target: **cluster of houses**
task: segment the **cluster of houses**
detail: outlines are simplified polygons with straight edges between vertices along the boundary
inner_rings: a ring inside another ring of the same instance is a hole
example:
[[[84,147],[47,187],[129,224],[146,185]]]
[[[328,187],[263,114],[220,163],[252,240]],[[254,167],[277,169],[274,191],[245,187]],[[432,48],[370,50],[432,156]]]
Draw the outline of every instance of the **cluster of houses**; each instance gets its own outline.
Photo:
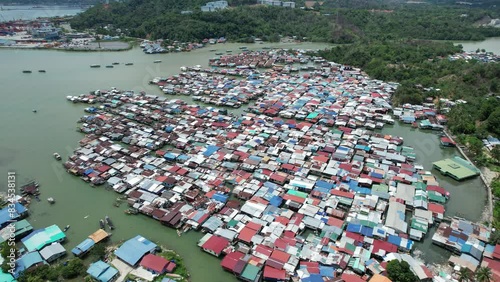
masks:
[[[500,60],[500,56],[491,52],[462,52],[464,53],[459,53],[451,55],[447,58],[451,61],[460,60],[472,61],[471,60],[483,62],[488,63],[495,62],[499,62]]]
[[[212,12],[226,9],[227,7],[228,9],[228,2],[223,0],[218,1],[208,2],[203,6],[201,6],[201,11],[204,12]]]
[[[270,0],[269,0],[258,0],[258,3],[263,5],[274,6],[291,8],[295,8],[295,2],[291,1]]]
[[[90,276],[98,281],[105,282],[115,281],[119,276],[127,273],[120,273],[118,269],[113,266],[123,263],[129,268],[121,268],[124,269],[136,269],[133,273],[140,277],[144,278],[148,281],[152,281],[156,276],[173,272],[177,266],[175,261],[168,260],[161,256],[156,254],[159,249],[159,247],[154,243],[140,235],[138,235],[122,243],[114,252],[115,259],[109,263],[100,260],[91,264],[88,269],[87,272]],[[176,281],[165,278],[161,281]]]
[[[468,268],[471,254],[480,263],[476,250],[490,251],[496,247],[488,245],[489,229],[463,220],[445,216],[445,204],[450,196],[431,173],[415,163],[416,155],[412,148],[403,145],[403,138],[373,132],[371,124],[394,122],[389,114],[392,109],[388,102],[397,85],[369,79],[360,70],[330,63],[322,71],[293,76],[274,70],[256,75],[252,73],[241,79],[222,78],[211,83],[213,76],[206,75],[209,92],[254,94],[258,90],[265,92],[249,110],[253,112],[236,116],[219,109],[188,104],[184,101],[129,91],[97,91],[87,95],[100,104],[89,115],[82,117],[80,129],[86,136],[64,166],[71,173],[94,185],[106,184],[115,191],[127,195],[130,210],[147,215],[167,226],[177,229],[180,235],[189,230],[201,230],[207,233],[198,243],[201,249],[222,259],[221,266],[245,281],[286,281],[293,278],[303,281],[324,281],[340,277],[345,281],[387,281],[385,267],[388,261],[395,259],[407,261],[421,281],[432,280],[434,275],[427,266],[410,256],[416,242],[425,239],[431,228],[439,227],[437,234],[447,237],[462,232],[468,235],[459,251],[460,257],[451,262]],[[195,74],[176,76],[177,81],[189,81]],[[195,79],[189,84],[169,82],[173,85],[198,86]],[[449,249],[447,242],[443,245],[437,236],[433,242]],[[127,264],[136,265],[140,258],[135,258]],[[470,231],[463,231],[464,226],[473,226]],[[428,116],[426,109],[421,109],[422,115]]]
[[[14,202],[13,206],[10,205],[0,210],[0,243],[5,243],[15,242],[21,240],[23,247],[21,247],[16,255],[15,264],[10,266],[10,270],[6,273],[0,270],[0,281],[11,282],[18,278],[23,272],[28,271],[42,265],[51,263],[66,254],[66,249],[60,244],[66,240],[66,234],[56,225],[52,225],[42,229],[34,230],[30,223],[25,219],[28,215],[28,210],[22,203],[22,198],[18,201]],[[0,261],[11,259],[9,258],[0,258]]]

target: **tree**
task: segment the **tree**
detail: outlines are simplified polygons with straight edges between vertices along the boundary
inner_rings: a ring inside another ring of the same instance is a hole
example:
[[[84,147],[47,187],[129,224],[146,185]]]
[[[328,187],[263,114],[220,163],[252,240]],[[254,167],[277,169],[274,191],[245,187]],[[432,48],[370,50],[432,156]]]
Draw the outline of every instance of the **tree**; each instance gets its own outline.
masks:
[[[417,277],[415,275],[411,270],[409,264],[405,261],[391,260],[387,265],[387,272],[389,277],[392,281],[405,282],[413,282],[418,281]]]
[[[76,258],[72,258],[74,259],[69,260],[67,264],[62,269],[62,277],[66,279],[71,279],[77,277],[85,272],[85,268],[81,259]]]
[[[471,272],[468,268],[462,267],[461,267],[458,274],[458,281],[461,282],[467,282],[471,281]]]
[[[500,146],[495,146],[491,151],[491,155],[493,158],[497,163],[500,162]]]
[[[482,141],[475,137],[470,137],[468,140],[468,146],[469,148],[476,156],[480,154],[482,151],[484,145],[483,145]]]
[[[490,282],[492,279],[492,273],[490,268],[486,267],[480,267],[480,268],[476,270],[476,272],[475,276],[478,282]]]

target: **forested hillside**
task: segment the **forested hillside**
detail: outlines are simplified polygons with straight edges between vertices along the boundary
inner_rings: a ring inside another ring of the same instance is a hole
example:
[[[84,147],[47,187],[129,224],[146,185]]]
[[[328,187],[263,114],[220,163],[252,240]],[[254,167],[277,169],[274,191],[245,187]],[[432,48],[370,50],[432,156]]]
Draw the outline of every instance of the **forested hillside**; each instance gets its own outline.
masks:
[[[439,40],[479,40],[492,36],[500,36],[500,29],[479,27],[473,24],[486,17],[494,18],[500,15],[493,10],[469,9],[451,6],[424,5],[398,8],[391,10],[367,9],[328,8],[328,1],[318,11],[251,5],[246,5],[255,1],[233,0],[228,3],[234,7],[219,12],[201,13],[199,7],[206,1],[196,0],[149,0],[131,0],[123,3],[113,3],[109,6],[97,5],[73,19],[71,24],[74,28],[81,29],[93,28],[98,29],[110,24],[122,30],[126,35],[136,37],[165,38],[184,41],[204,38],[225,36],[233,41],[244,40],[252,36],[268,39],[277,39],[278,35],[306,37],[311,41],[322,41],[340,43],[349,43],[361,39],[384,39],[409,38]],[[184,15],[179,12],[188,8],[195,13]],[[388,5],[388,1],[375,1],[381,5]]]

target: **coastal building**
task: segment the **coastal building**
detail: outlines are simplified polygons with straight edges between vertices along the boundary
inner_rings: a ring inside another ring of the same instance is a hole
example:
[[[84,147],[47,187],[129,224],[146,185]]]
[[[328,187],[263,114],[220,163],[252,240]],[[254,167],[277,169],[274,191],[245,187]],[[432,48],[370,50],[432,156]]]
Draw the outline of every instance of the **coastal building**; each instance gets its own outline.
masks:
[[[27,271],[41,265],[46,264],[47,264],[42,257],[39,252],[35,251],[34,252],[30,252],[25,254],[18,259],[17,259],[16,263],[16,267],[14,271],[14,277],[17,279],[22,272]]]
[[[201,7],[201,11],[204,12],[212,12],[225,9],[228,7],[228,2],[226,1],[220,0],[222,1],[215,1],[206,3],[205,5]]]
[[[88,274],[93,278],[100,282],[110,282],[115,280],[120,274],[117,269],[114,268],[108,264],[100,260],[99,261],[92,263],[87,270],[87,274]]]
[[[172,261],[170,261],[160,256],[152,254],[146,254],[142,259],[140,263],[140,267],[141,266],[154,274],[172,273],[176,266],[176,264]]]
[[[0,272],[0,281],[8,282],[12,282],[16,281],[14,277],[9,273],[4,273],[1,269]]]
[[[431,173],[416,163],[418,156],[400,137],[376,133],[375,129],[394,122],[387,114],[392,108],[388,103],[397,86],[368,78],[361,70],[337,64],[299,52],[273,51],[247,53],[236,55],[222,55],[209,63],[216,68],[184,67],[181,74],[152,80],[168,95],[190,95],[213,106],[205,107],[189,104],[181,100],[116,89],[81,95],[70,101],[86,103],[93,98],[108,107],[95,106],[95,111],[81,118],[80,131],[86,134],[73,154],[64,165],[69,172],[96,186],[107,183],[126,196],[129,209],[151,217],[168,227],[176,228],[179,235],[201,228],[206,233],[197,244],[200,248],[217,257],[225,255],[220,265],[243,281],[278,281],[298,277],[305,281],[327,281],[341,277],[346,281],[368,281],[373,274],[383,274],[388,255],[408,261],[415,273],[424,281],[430,279],[425,266],[410,260],[415,241],[425,240],[430,227],[436,222],[451,226],[439,228],[436,233],[450,235],[435,242],[460,241],[454,234],[465,233],[456,250],[459,259],[474,262],[480,254],[492,248],[486,246],[487,230],[464,223],[449,224],[451,219],[445,216],[445,206],[450,196]],[[142,259],[151,272],[162,272],[166,261],[154,265],[149,249],[138,251],[124,243],[114,254],[134,267]],[[396,111],[401,116],[410,116],[415,120],[432,120],[434,111],[426,106],[406,105]],[[237,107],[251,102],[244,114],[232,115],[214,106],[226,106]],[[299,74],[287,67],[296,63],[307,67],[307,73]],[[397,257],[398,252],[411,255]],[[272,69],[277,63],[283,67]]]
[[[33,232],[21,240],[24,245],[29,252],[38,251],[44,247],[50,244],[58,242],[63,242],[66,237],[65,233],[56,225],[52,225],[43,229],[34,230]]]
[[[65,249],[61,244],[56,242],[43,248],[39,252],[43,259],[48,263],[49,263],[65,255],[66,254],[66,250]]]
[[[157,245],[145,238],[139,235],[124,242],[118,249],[113,252],[118,258],[131,266],[137,265],[142,258],[147,254],[154,253],[157,247]]]
[[[25,219],[22,220],[14,222],[15,234],[14,232],[16,241],[17,240],[22,238],[32,232],[33,228],[29,222]],[[6,227],[0,230],[0,244],[6,241],[10,238],[12,230],[8,227]]]
[[[23,218],[28,215],[28,210],[23,205],[18,202],[14,202],[14,210],[9,210],[8,206],[1,209],[0,210],[0,229],[1,229],[8,225],[16,220],[19,220]]]
[[[455,180],[459,181],[479,175],[480,171],[474,165],[462,158],[455,156],[455,157],[448,159],[443,160],[433,163],[433,167],[444,175],[449,176]]]

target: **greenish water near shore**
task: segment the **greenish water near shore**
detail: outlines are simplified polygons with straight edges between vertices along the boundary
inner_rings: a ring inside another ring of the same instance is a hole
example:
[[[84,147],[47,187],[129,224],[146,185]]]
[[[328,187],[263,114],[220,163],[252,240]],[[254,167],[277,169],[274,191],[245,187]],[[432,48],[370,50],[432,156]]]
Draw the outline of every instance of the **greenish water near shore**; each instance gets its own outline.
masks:
[[[211,46],[188,53],[146,55],[138,48],[123,52],[85,53],[31,50],[0,50],[0,83],[2,87],[0,109],[0,174],[4,180],[0,184],[0,191],[6,191],[6,176],[8,171],[17,171],[18,186],[28,179],[37,179],[41,184],[41,202],[33,202],[30,208],[31,214],[28,219],[36,229],[55,224],[61,227],[71,224],[65,246],[68,251],[100,227],[97,221],[107,215],[112,219],[116,227],[112,236],[112,242],[116,243],[140,234],[179,253],[184,259],[194,282],[236,281],[233,275],[223,271],[219,264],[220,260],[200,250],[196,244],[203,234],[191,231],[179,237],[175,231],[146,216],[124,214],[126,203],[117,208],[112,205],[119,195],[102,187],[92,188],[81,180],[66,173],[60,162],[55,161],[52,154],[57,151],[65,160],[78,145],[78,141],[83,138],[83,134],[76,132],[76,121],[84,114],[83,110],[87,105],[74,104],[67,101],[65,96],[85,93],[98,89],[108,89],[112,87],[129,90],[142,91],[152,94],[163,95],[156,86],[147,83],[153,78],[178,74],[180,66],[207,65],[208,59],[215,56],[211,49],[223,52],[231,49],[235,54],[243,44],[227,44]],[[452,193],[447,208],[447,215],[464,214],[469,220],[478,220],[485,205],[485,190],[479,178],[459,183],[437,174],[440,184]],[[410,126],[396,125],[383,129],[384,133],[403,136],[406,145],[415,147],[418,163],[430,170],[434,161],[459,153],[454,149],[440,149],[437,134],[427,131],[414,130]],[[449,259],[449,253],[435,246],[431,246],[429,234],[425,242],[417,246],[427,261],[439,263]],[[251,50],[266,47],[321,49],[328,46],[323,44],[304,43],[300,44],[246,44]],[[171,96],[193,103],[189,96]],[[53,205],[47,204],[47,197],[53,197],[57,202]],[[112,69],[103,67],[114,62],[121,62]],[[96,69],[90,68],[90,64],[101,64],[101,68]],[[25,69],[33,70],[32,74],[22,74]],[[45,69],[47,73],[38,73],[37,69]],[[124,66],[128,62],[133,62],[134,66]],[[163,60],[155,65],[154,60]],[[38,109],[34,114],[31,109]]]

